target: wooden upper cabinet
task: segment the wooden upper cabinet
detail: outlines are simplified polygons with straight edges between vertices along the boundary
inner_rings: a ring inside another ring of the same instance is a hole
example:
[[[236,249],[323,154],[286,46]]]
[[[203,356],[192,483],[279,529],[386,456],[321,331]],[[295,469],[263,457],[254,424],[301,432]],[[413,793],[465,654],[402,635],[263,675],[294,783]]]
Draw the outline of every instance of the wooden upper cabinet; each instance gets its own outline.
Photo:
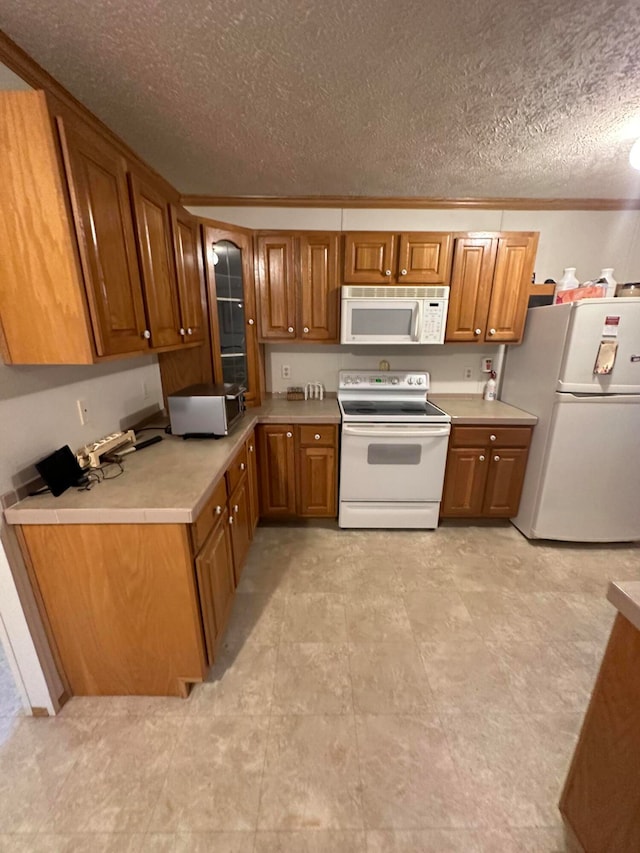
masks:
[[[345,254],[344,283],[369,284],[373,283],[386,284],[390,283],[395,276],[396,266],[396,235],[382,232],[356,232],[345,235]]]
[[[484,340],[485,336],[487,315],[491,293],[496,253],[496,241],[491,238],[460,238],[455,241],[455,249],[452,268],[449,304],[445,339],[452,342]]]
[[[452,236],[448,233],[437,233],[433,232],[423,233],[401,233],[399,240],[399,251],[397,271],[397,282],[403,284],[446,284],[449,280],[451,258]]]
[[[203,342],[205,334],[199,256],[199,234],[197,220],[182,208],[172,204],[170,208],[173,245],[179,295],[181,326],[184,331],[184,342],[189,343]]]
[[[521,341],[523,333],[528,301],[528,292],[533,272],[538,239],[538,235],[510,234],[497,239],[497,254],[487,322],[487,340],[502,343]]]
[[[298,337],[312,341],[339,341],[339,329],[338,325],[340,288],[338,269],[339,259],[339,238],[337,234],[309,233],[298,237],[300,271],[299,276],[299,320]]]
[[[485,343],[516,343],[522,340],[528,300],[528,291],[533,271],[538,239],[537,233],[496,233],[492,236],[466,236],[455,240],[446,335],[446,342],[471,341]]]
[[[257,286],[259,301],[260,337],[266,340],[270,339],[296,338],[296,304],[294,274],[293,237],[286,235],[262,235],[257,238]]]
[[[79,251],[98,355],[124,354],[148,349],[149,344],[143,335],[146,327],[145,315],[127,187],[126,162],[107,142],[87,128],[67,119],[57,118],[77,235]]]
[[[168,204],[165,196],[152,185],[133,174],[129,175],[138,244],[152,348],[178,345],[182,342],[180,313]]]
[[[448,284],[451,262],[452,234],[442,232],[406,232],[399,234],[379,232],[355,232],[345,234],[345,255],[344,282],[356,284],[408,284]]]

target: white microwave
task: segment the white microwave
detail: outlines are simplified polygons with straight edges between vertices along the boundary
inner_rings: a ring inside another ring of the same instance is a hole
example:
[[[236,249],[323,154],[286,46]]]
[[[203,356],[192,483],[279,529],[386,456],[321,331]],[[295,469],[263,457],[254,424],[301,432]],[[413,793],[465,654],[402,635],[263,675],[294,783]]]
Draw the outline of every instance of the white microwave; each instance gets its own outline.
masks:
[[[341,297],[341,335],[340,340],[342,344],[444,344],[449,295],[449,288],[441,286],[408,287],[378,286],[343,286]]]

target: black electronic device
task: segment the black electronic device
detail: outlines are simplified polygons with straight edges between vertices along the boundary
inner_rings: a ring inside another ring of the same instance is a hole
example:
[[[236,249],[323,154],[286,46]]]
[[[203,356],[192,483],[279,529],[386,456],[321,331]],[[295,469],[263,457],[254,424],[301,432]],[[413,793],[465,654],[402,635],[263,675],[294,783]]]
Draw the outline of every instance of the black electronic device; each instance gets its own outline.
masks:
[[[57,497],[72,486],[84,484],[87,479],[75,456],[68,445],[66,445],[38,462],[35,466],[38,472],[53,495]]]

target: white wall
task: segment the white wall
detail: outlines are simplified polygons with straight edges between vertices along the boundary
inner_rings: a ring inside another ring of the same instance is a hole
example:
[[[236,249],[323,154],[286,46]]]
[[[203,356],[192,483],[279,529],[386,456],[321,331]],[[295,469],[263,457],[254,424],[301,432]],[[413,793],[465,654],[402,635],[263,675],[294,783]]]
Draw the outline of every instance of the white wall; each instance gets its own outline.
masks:
[[[579,280],[588,280],[597,275],[603,267],[613,267],[616,280],[620,282],[640,280],[640,211],[544,211],[476,210],[330,209],[259,207],[190,207],[191,211],[197,215],[259,229],[362,230],[455,230],[470,231],[491,230],[540,231],[540,239],[535,269],[537,282],[542,282],[547,278],[559,280],[565,267],[576,266]]]

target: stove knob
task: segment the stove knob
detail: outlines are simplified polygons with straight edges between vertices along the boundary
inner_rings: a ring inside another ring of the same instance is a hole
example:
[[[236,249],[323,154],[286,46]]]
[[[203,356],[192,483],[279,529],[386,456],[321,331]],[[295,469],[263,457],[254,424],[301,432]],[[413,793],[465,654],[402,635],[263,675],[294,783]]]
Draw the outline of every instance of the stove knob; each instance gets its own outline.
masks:
[[[422,385],[424,382],[424,377],[418,377],[417,380],[416,379],[418,385]]]
[[[397,377],[393,377],[391,380],[391,384],[396,385],[398,384],[399,380]]]
[[[414,383],[413,377],[409,376],[407,380],[408,384],[411,385]]]

